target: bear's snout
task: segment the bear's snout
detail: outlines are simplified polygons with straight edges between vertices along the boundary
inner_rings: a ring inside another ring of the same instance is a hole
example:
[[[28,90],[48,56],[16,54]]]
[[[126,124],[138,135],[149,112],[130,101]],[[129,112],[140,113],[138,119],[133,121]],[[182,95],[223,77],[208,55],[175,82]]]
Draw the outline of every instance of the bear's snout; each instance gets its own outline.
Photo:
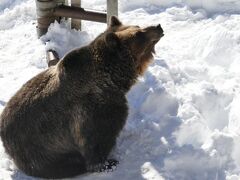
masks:
[[[150,40],[156,42],[160,40],[160,38],[164,36],[164,35],[163,31],[164,32],[160,24],[156,25],[158,26],[150,26],[144,29],[147,34],[147,38],[148,36]]]

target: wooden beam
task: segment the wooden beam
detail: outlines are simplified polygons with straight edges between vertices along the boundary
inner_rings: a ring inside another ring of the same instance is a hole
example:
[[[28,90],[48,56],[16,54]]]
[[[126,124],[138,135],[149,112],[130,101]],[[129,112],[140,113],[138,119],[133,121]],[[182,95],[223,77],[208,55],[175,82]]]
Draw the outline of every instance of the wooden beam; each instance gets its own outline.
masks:
[[[82,8],[78,7],[73,7],[62,5],[63,6],[59,6],[54,9],[53,15],[57,17],[67,17],[72,18],[85,20],[92,21],[100,22],[102,23],[106,23],[106,14],[104,13],[100,13],[91,11],[87,11]]]

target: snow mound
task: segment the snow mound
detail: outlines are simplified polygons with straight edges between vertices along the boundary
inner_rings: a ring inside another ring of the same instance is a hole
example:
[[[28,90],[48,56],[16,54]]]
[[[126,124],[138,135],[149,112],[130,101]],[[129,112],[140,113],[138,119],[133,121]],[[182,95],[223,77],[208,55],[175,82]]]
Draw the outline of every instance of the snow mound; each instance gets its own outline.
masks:
[[[60,57],[63,57],[64,54],[69,51],[77,47],[80,47],[85,45],[90,42],[90,38],[88,35],[85,31],[81,32],[75,30],[70,28],[70,23],[66,22],[62,22],[60,25],[56,20],[56,22],[51,24],[48,31],[46,35],[45,35],[40,39],[45,42],[46,42],[46,50],[51,49],[57,51]]]

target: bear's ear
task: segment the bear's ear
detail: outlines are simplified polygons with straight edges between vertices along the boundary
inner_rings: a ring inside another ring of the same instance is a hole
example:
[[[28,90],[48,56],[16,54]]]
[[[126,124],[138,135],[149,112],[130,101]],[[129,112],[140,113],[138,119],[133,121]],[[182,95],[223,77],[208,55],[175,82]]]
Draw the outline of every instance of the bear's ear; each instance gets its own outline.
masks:
[[[111,16],[110,23],[110,27],[118,26],[122,25],[122,24],[119,19],[115,16]]]
[[[107,33],[105,37],[105,41],[107,46],[111,48],[115,48],[118,47],[118,46],[120,42],[120,40],[116,34],[112,32],[108,33]]]

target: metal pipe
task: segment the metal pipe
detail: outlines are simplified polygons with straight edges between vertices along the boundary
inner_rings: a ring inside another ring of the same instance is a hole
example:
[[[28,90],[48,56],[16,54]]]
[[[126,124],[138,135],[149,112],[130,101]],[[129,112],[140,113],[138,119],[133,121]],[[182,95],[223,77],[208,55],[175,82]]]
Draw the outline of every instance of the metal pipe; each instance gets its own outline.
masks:
[[[71,18],[84,20],[93,21],[104,23],[106,23],[107,19],[107,17],[106,13],[101,13],[89,11],[84,10],[83,8],[77,7],[73,7],[62,5],[57,7],[54,10],[53,15],[57,17],[66,17]]]
[[[50,49],[50,51],[49,49],[46,53],[47,59],[48,67],[56,65],[60,59],[59,60],[59,56],[56,51]]]

